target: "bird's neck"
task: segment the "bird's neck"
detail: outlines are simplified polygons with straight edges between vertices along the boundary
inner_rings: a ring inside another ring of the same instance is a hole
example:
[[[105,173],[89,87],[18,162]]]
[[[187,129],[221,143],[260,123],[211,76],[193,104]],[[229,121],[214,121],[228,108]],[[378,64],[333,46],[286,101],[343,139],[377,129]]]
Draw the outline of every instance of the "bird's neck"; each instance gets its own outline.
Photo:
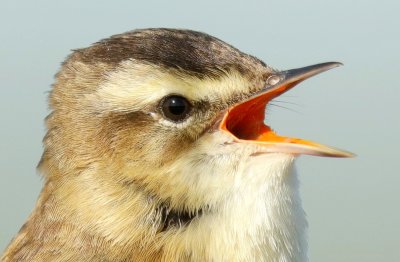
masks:
[[[307,251],[306,232],[307,224],[300,200],[298,188],[298,180],[293,168],[291,160],[277,161],[266,169],[265,164],[261,161],[250,163],[243,174],[238,175],[237,185],[217,210],[217,212],[206,213],[196,220],[192,222],[171,245],[170,249],[182,245],[187,249],[191,250],[192,257],[206,258],[210,261],[307,261]]]
[[[236,174],[237,182],[231,191],[215,209],[208,212],[201,212],[181,225],[178,224],[168,228],[163,227],[163,215],[158,205],[153,205],[147,195],[137,191],[133,194],[115,186],[99,185],[93,177],[82,174],[60,184],[48,181],[30,220],[17,238],[13,248],[23,254],[23,249],[18,249],[29,239],[28,243],[50,248],[63,248],[68,256],[82,258],[81,248],[76,248],[78,240],[81,245],[91,247],[84,255],[89,259],[99,256],[109,257],[113,261],[125,260],[146,261],[156,260],[173,261],[306,261],[306,252],[307,246],[305,237],[306,221],[300,202],[297,177],[292,171],[291,160],[266,168],[256,163],[249,163],[243,174]],[[95,254],[90,250],[96,250]]]

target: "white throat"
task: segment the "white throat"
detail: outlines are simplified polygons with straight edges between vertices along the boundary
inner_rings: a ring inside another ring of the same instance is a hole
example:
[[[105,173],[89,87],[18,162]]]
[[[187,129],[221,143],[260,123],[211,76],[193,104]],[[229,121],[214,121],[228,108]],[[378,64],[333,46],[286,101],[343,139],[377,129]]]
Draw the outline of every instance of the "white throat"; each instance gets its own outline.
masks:
[[[234,183],[222,204],[215,213],[205,214],[188,226],[184,232],[180,232],[180,239],[186,250],[190,249],[192,255],[191,260],[196,261],[252,261],[275,261],[279,262],[300,261],[307,261],[307,250],[306,231],[307,225],[298,190],[299,184],[293,167],[294,157],[286,154],[262,154],[249,157],[243,166],[237,169]]]

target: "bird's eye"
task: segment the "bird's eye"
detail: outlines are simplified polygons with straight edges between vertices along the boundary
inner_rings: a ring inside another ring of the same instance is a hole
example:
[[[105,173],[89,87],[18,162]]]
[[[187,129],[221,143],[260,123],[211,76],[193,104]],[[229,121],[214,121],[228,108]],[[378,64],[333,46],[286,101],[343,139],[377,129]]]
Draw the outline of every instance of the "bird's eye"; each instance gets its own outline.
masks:
[[[187,117],[191,110],[191,105],[187,99],[181,96],[176,95],[172,95],[165,98],[161,101],[161,103],[160,107],[165,118],[175,122],[179,122],[183,120]]]

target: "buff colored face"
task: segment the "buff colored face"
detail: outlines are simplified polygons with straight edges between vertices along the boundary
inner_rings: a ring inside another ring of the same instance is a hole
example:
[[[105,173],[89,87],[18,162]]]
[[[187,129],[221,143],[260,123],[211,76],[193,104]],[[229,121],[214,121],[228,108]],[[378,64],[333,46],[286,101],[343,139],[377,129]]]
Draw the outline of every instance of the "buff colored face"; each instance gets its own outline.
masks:
[[[214,196],[205,202],[204,198],[214,184],[220,184],[225,178],[219,174],[207,180],[202,174],[208,167],[216,173],[227,173],[227,179],[243,155],[274,153],[285,153],[290,155],[309,154],[325,156],[348,157],[350,153],[301,139],[281,137],[273,132],[270,127],[264,124],[265,108],[269,101],[290,89],[299,82],[311,76],[337,66],[337,63],[328,63],[289,71],[275,72],[263,67],[258,68],[259,75],[244,76],[235,71],[229,72],[217,78],[201,79],[181,74],[173,70],[164,71],[160,68],[145,64],[140,65],[132,61],[126,61],[118,70],[108,76],[95,93],[89,96],[89,102],[95,110],[107,116],[111,113],[113,119],[122,119],[118,125],[123,126],[118,132],[112,134],[116,142],[115,151],[123,161],[120,172],[129,178],[131,173],[135,180],[143,181],[150,191],[156,190],[165,199],[170,199],[173,205],[184,205],[191,208],[212,203],[211,199],[220,199]],[[150,164],[144,168],[141,162],[137,161],[139,152],[141,161],[146,161]],[[224,162],[220,156],[225,156],[228,162]],[[131,118],[120,117],[132,114]],[[177,187],[183,190],[170,190]]]

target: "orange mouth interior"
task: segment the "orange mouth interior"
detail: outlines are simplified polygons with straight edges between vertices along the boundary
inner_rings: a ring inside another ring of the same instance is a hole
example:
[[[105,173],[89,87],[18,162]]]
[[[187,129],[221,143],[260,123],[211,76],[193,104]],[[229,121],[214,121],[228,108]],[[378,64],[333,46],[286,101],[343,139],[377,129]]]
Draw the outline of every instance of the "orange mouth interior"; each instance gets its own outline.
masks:
[[[287,153],[295,155],[303,154],[332,157],[350,157],[354,156],[352,153],[306,140],[295,138],[280,136],[275,133],[270,127],[264,124],[266,105],[273,99],[297,84],[298,83],[294,82],[276,88],[266,92],[252,99],[236,105],[228,110],[220,124],[220,130],[224,131],[232,136],[236,142],[254,143],[265,147],[265,152],[276,152]]]
[[[288,138],[277,135],[270,127],[264,124],[266,106],[269,101],[283,93],[293,86],[294,84],[286,85],[256,97],[255,98],[240,104],[236,105],[229,110],[224,117],[219,128],[226,131],[239,140],[245,140],[249,142],[253,141],[256,142],[275,142],[292,143],[298,141],[299,139]]]

